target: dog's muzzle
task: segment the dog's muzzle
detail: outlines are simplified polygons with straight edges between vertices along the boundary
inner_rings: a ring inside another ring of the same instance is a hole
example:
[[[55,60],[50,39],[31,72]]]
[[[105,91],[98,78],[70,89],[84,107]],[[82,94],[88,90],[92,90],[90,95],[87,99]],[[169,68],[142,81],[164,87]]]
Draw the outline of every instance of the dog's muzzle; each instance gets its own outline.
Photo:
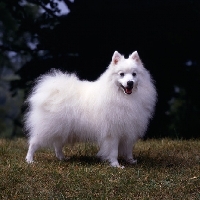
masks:
[[[134,82],[132,81],[128,81],[127,83],[127,87],[124,87],[121,83],[121,86],[125,94],[131,94],[132,93],[133,85],[134,87]]]

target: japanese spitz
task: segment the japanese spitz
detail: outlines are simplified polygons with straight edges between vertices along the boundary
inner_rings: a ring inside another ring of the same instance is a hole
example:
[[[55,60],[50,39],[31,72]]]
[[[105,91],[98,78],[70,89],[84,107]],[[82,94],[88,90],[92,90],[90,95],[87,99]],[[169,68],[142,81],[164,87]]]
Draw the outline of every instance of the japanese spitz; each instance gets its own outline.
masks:
[[[63,73],[58,70],[52,70],[50,73],[43,75],[37,79],[36,84],[27,100],[29,107],[28,111],[25,116],[25,127],[28,132],[29,140],[29,147],[26,160],[29,163],[33,162],[33,157],[36,150],[41,147],[54,147],[57,158],[61,160],[65,158],[64,154],[62,150],[64,145],[69,144],[73,144],[76,142],[96,142],[99,147],[98,157],[105,161],[109,162],[112,167],[120,167],[118,160],[118,156],[122,156],[127,162],[132,164],[136,163],[132,155],[133,147],[137,140],[143,137],[147,128],[149,121],[153,116],[157,95],[153,82],[149,73],[144,67],[136,50],[126,59],[122,55],[115,51],[110,64],[106,71],[95,81],[91,82],[85,80],[81,82],[75,74]]]

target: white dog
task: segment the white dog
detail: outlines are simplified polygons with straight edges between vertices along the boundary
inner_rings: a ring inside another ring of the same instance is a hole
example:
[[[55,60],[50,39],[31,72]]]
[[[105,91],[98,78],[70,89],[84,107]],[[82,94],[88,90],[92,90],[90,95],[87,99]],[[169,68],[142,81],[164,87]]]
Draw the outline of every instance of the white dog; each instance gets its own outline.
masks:
[[[118,160],[118,156],[122,156],[128,162],[133,164],[137,162],[133,158],[132,151],[134,145],[138,139],[144,136],[149,121],[153,114],[157,95],[153,82],[149,73],[144,67],[136,51],[131,54],[127,60],[115,50],[111,63],[106,71],[94,82],[84,81],[79,80],[75,74],[62,73],[60,70],[54,70],[47,74],[42,76],[38,79],[34,88],[27,101],[29,105],[29,109],[25,117],[25,126],[29,136],[29,147],[26,160],[29,163],[33,162],[33,157],[34,153],[38,148],[46,146],[52,146],[54,147],[57,158],[61,160],[65,158],[62,149],[65,144],[72,144],[76,142],[96,142],[100,148],[97,156],[103,160],[107,160],[114,167],[120,167]]]

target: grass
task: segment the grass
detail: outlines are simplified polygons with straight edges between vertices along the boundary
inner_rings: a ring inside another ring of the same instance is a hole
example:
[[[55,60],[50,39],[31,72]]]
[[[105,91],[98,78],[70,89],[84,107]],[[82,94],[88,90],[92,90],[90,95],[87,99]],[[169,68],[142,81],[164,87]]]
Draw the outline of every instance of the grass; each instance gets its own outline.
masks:
[[[30,165],[25,162],[25,157],[27,150],[26,139],[18,139],[12,140],[0,139],[0,199],[18,199],[47,199],[51,200],[58,199],[62,200],[67,199],[141,199],[152,199],[156,200],[160,199],[195,200],[200,199],[200,140],[175,140],[166,139],[141,141],[137,143],[134,153],[138,160],[138,164],[132,166],[127,164],[120,160],[121,164],[125,165],[125,169],[113,168],[106,163],[100,163],[95,157],[97,150],[96,146],[81,144],[76,145],[72,148],[66,146],[65,151],[66,155],[72,157],[67,161],[58,161],[55,157],[53,152],[48,150],[41,150],[36,152],[35,157],[35,163]]]

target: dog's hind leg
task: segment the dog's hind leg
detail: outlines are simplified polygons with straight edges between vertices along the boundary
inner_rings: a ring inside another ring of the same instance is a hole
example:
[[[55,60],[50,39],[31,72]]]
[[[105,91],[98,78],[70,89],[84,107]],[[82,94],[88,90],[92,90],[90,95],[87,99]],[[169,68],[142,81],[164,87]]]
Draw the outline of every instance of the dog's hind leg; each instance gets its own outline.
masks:
[[[58,142],[54,142],[54,146],[56,157],[60,160],[64,160],[65,158],[65,156],[62,150],[64,145],[62,143]]]
[[[28,151],[26,157],[26,161],[29,163],[33,163],[33,158],[35,151],[41,146],[36,143],[31,141],[30,142],[30,143]]]

